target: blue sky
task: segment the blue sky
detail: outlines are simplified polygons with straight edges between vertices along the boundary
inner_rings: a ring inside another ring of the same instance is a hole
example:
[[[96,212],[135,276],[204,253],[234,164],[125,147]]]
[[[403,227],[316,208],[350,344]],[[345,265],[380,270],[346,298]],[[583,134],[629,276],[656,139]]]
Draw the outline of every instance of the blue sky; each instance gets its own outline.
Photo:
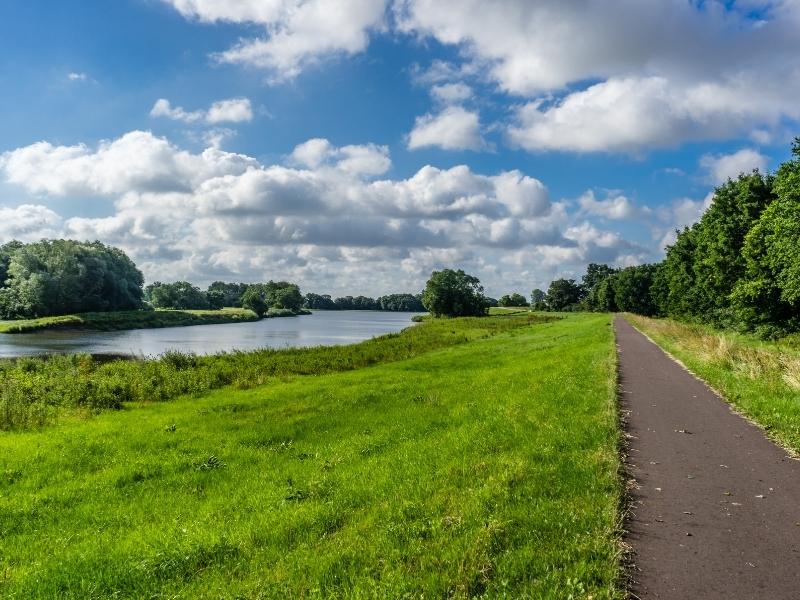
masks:
[[[557,276],[578,276],[590,260],[625,265],[659,259],[672,229],[698,219],[715,185],[742,170],[775,168],[786,157],[800,117],[800,4],[795,0],[724,2],[597,0],[552,1],[314,0],[138,0],[53,2],[5,0],[0,13],[0,240],[57,237],[100,239],[128,250],[149,280],[297,280],[306,291],[373,294],[420,289],[432,269],[457,265],[477,274],[492,294],[531,290]]]

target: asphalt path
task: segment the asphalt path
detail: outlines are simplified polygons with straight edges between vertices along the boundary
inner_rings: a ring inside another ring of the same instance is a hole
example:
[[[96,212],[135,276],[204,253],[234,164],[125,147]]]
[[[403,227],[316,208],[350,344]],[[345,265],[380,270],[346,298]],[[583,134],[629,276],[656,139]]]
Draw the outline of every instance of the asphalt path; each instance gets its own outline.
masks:
[[[705,599],[800,599],[800,463],[766,438],[762,430],[731,410],[728,404],[619,316],[615,321],[619,361],[621,405],[628,439],[627,466],[633,480],[626,541],[631,547],[631,592],[634,598]]]

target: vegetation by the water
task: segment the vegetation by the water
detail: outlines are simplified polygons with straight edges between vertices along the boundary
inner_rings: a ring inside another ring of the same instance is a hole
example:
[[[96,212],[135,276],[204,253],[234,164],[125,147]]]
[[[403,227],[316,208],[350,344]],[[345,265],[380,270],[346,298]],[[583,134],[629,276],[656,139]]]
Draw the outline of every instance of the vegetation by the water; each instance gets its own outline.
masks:
[[[199,394],[228,385],[244,389],[292,375],[327,373],[354,369],[379,363],[406,359],[435,349],[463,343],[551,318],[531,315],[520,317],[479,320],[473,319],[431,322],[422,327],[414,327],[397,334],[382,336],[356,345],[226,353],[212,356],[197,356],[171,352],[157,359],[98,361],[87,355],[54,356],[46,358],[24,358],[0,361],[0,429],[37,426],[50,422],[61,411],[116,409],[127,403],[170,400],[182,394]]]
[[[81,329],[103,331],[110,331],[135,329],[246,322],[258,320],[258,315],[247,309],[226,308],[219,310],[141,310],[87,313],[17,320],[0,321],[0,333],[25,333],[48,329]],[[275,310],[272,316],[287,316],[296,314],[290,312],[286,314]]]
[[[278,372],[319,372],[319,365],[354,364],[355,353],[367,364],[391,357],[395,362],[345,373],[290,378],[264,374],[273,384],[244,392],[228,388],[193,398],[104,413],[89,420],[65,420],[45,431],[0,434],[0,596],[26,598],[148,597],[153,598],[608,598],[625,596],[618,584],[617,506],[619,498],[613,340],[607,315],[574,315],[554,322],[528,321],[527,316],[437,321],[356,347],[268,353]]]
[[[432,316],[437,317],[481,316],[487,314],[489,303],[483,293],[484,289],[477,278],[464,272],[463,270],[444,269],[440,271],[434,271],[428,281],[422,296],[422,303]]]
[[[346,296],[333,299],[330,295],[324,294],[307,293],[304,298],[303,306],[308,309],[325,310],[370,310],[404,312],[421,312],[425,310],[421,300],[421,294],[416,295],[404,293],[384,295],[376,299],[364,296]]]
[[[143,275],[121,250],[96,242],[78,242],[70,240],[44,240],[29,244],[13,241],[0,246],[0,319],[27,318],[70,314],[78,312],[113,311],[137,309],[141,307]]]
[[[638,328],[684,363],[687,367],[711,385],[739,410],[765,428],[768,434],[785,446],[800,453],[800,340],[795,335],[776,342],[766,342],[753,336],[715,330],[707,326],[682,323],[666,319],[651,319],[632,315],[628,318]]]

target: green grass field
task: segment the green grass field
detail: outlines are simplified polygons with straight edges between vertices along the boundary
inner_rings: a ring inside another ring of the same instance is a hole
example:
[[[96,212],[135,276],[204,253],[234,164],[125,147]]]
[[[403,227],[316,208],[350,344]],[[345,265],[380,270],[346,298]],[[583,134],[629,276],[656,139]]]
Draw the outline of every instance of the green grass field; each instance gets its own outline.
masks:
[[[0,433],[0,596],[15,598],[589,598],[624,597],[619,585],[618,508],[620,497],[614,349],[609,315],[574,314],[549,323],[515,316],[447,321],[452,337],[469,336],[476,323],[515,320],[523,323],[404,359],[337,373],[283,376],[251,390],[221,389],[196,397],[133,405],[85,418],[68,418],[42,430]],[[427,323],[414,328],[444,327],[443,323]]]
[[[788,449],[800,453],[800,352],[796,335],[773,343],[748,335],[717,331],[705,326],[686,324],[666,319],[650,319],[633,315],[626,315],[630,322],[682,362],[693,372],[721,393],[726,400],[765,429],[770,437]]]

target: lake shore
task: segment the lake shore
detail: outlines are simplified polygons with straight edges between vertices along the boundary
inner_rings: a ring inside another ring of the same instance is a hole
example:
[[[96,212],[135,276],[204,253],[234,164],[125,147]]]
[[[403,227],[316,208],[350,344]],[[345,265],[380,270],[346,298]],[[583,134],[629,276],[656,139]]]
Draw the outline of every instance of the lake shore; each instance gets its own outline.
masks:
[[[37,331],[60,329],[106,331],[112,331],[219,324],[259,321],[259,317],[250,310],[238,308],[225,308],[220,310],[172,310],[96,312],[18,320],[0,321],[0,333],[29,333]],[[264,318],[296,316],[310,313],[304,310],[298,311],[279,310],[271,309]]]

